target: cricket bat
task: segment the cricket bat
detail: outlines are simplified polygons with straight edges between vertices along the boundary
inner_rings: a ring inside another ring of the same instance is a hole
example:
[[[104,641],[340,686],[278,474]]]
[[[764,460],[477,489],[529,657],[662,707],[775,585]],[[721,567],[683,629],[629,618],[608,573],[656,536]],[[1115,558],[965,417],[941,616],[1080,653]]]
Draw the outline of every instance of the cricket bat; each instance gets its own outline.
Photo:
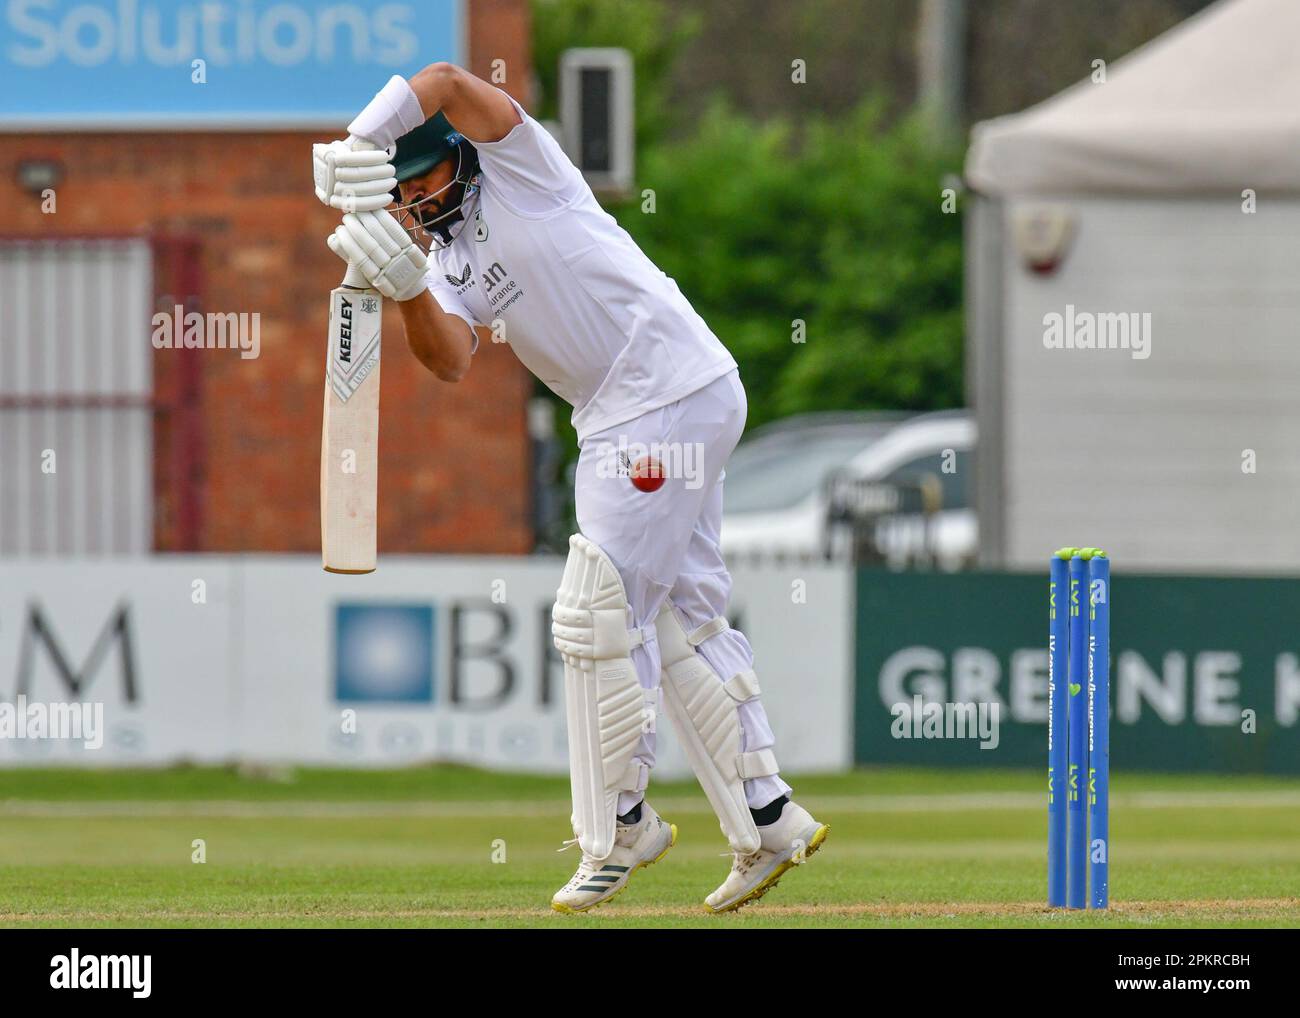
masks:
[[[377,503],[380,361],[382,297],[350,263],[341,286],[331,291],[328,332],[328,354],[324,395],[321,466],[322,563],[326,572],[360,574],[375,571],[377,554]]]

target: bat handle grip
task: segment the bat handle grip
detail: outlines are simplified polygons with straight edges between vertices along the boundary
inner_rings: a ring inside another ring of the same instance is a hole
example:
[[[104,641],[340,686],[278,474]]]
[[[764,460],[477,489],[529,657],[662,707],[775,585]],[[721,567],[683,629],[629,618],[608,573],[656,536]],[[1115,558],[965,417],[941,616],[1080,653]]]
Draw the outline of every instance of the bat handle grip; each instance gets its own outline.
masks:
[[[342,285],[348,287],[356,289],[371,289],[371,283],[356,266],[349,262]],[[356,151],[367,151],[377,148],[374,144],[359,138],[353,138],[351,147]]]
[[[371,288],[371,283],[355,265],[349,262],[341,285],[358,290]]]

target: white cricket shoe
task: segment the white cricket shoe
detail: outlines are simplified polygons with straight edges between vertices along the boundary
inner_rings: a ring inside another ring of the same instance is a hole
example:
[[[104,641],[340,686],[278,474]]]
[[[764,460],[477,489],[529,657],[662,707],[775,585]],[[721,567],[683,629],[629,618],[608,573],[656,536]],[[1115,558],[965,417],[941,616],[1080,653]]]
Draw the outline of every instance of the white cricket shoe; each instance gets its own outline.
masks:
[[[792,867],[800,864],[821,846],[829,831],[828,825],[820,824],[802,807],[791,801],[786,803],[779,818],[772,824],[760,827],[760,849],[751,855],[734,854],[732,868],[726,879],[705,901],[707,909],[714,913],[733,911],[761,897],[776,884],[782,875]]]
[[[633,873],[660,860],[676,842],[677,828],[665,822],[648,803],[642,802],[640,821],[633,825],[617,824],[613,850],[607,858],[598,861],[584,852],[582,861],[572,879],[553,896],[552,905],[553,910],[566,913],[582,912],[605,903],[625,888]],[[566,847],[577,843],[576,839],[565,843]]]

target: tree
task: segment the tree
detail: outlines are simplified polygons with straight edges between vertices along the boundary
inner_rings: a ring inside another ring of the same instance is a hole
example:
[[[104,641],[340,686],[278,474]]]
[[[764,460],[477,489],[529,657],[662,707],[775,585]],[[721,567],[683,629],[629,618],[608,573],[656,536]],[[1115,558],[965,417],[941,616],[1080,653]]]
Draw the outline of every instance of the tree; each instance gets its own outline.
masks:
[[[618,219],[656,263],[670,275],[736,357],[750,396],[750,426],[784,415],[813,410],[887,408],[922,410],[961,405],[962,395],[961,217],[941,210],[944,171],[958,165],[958,156],[933,151],[915,119],[881,131],[879,103],[865,103],[846,117],[812,119],[798,129],[783,119],[756,124],[715,103],[690,139],[646,151],[638,184],[655,192],[653,215],[631,206],[618,211]],[[806,342],[792,342],[793,321],[806,323]]]

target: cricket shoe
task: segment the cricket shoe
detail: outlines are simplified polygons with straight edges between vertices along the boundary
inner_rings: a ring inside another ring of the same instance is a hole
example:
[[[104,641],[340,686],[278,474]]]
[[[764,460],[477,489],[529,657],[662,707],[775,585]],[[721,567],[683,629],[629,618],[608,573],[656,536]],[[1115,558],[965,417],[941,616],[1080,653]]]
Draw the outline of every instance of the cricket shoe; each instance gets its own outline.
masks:
[[[623,890],[636,871],[660,860],[676,842],[678,828],[665,822],[648,803],[642,802],[640,820],[633,824],[617,823],[613,849],[607,858],[598,860],[584,852],[582,861],[572,879],[553,896],[552,909],[564,913],[578,913],[601,905]],[[575,839],[565,843],[565,848],[577,843]]]
[[[827,836],[829,827],[816,821],[805,809],[793,802],[786,802],[777,821],[759,828],[760,848],[753,854],[734,853],[732,868],[726,879],[705,901],[707,909],[716,914],[735,910],[761,897],[774,886],[785,872],[816,852]]]

